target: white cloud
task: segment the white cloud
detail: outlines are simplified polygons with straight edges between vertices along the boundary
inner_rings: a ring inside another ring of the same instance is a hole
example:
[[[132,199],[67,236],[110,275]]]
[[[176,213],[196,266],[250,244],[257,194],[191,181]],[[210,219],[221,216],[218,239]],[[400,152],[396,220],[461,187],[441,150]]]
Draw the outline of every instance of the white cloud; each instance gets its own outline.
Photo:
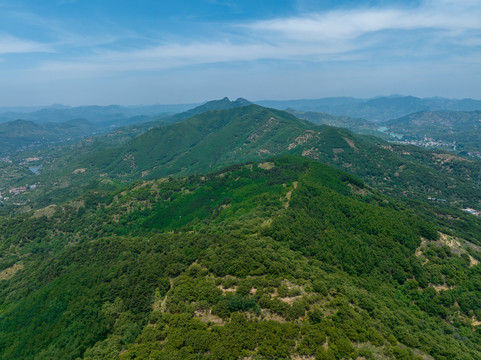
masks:
[[[0,55],[10,54],[17,53],[23,53],[46,52],[51,52],[54,50],[48,45],[29,40],[17,38],[8,34],[0,34]]]
[[[473,1],[464,2],[459,1],[440,0],[424,2],[419,8],[369,8],[349,10],[339,10],[309,15],[284,18],[278,18],[260,21],[247,25],[247,28],[274,38],[278,36],[299,41],[336,40],[354,39],[362,35],[385,30],[421,30],[425,29],[448,30],[457,33],[472,30],[481,30],[481,3]]]
[[[184,77],[192,76],[196,70],[187,69],[190,66],[236,62],[247,63],[262,60],[296,61],[296,65],[310,63],[321,69],[324,62],[349,62],[353,64],[371,60],[370,68],[375,69],[375,63],[388,68],[394,67],[392,59],[397,59],[408,67],[412,65],[411,59],[428,59],[439,54],[439,62],[448,65],[461,63],[462,58],[469,58],[466,51],[451,55],[451,61],[443,56],[450,53],[450,44],[470,50],[481,45],[481,2],[471,0],[463,1],[440,0],[424,2],[416,8],[389,7],[339,10],[286,18],[278,18],[243,24],[232,24],[220,29],[223,36],[200,42],[194,38],[181,41],[160,44],[156,39],[144,39],[152,45],[141,48],[127,48],[125,44],[123,50],[112,50],[111,44],[116,41],[119,47],[123,39],[138,37],[133,31],[126,29],[110,34],[106,32],[98,36],[63,31],[61,24],[49,24],[51,32],[56,34],[50,46],[15,38],[0,38],[0,56],[4,48],[11,52],[48,51],[56,50],[55,59],[33,65],[22,73],[15,73],[27,81],[47,82],[58,80],[87,79],[113,79],[119,74],[131,72],[149,72],[185,68]],[[472,64],[481,63],[479,54],[472,52],[470,57]],[[47,20],[30,17],[29,21],[41,24]],[[387,53],[391,60],[382,60]],[[230,30],[236,35],[228,36]]]
[[[450,43],[465,47],[474,46],[480,43],[481,17],[481,4],[477,1],[429,0],[414,8],[370,8],[339,10],[286,18],[278,18],[241,25],[231,25],[243,35],[244,43],[215,39],[209,42],[196,42],[174,43],[152,46],[142,49],[115,51],[106,50],[101,41],[108,41],[108,37],[92,43],[89,51],[95,50],[93,55],[71,60],[66,59],[43,64],[39,69],[47,71],[87,75],[111,74],[115,72],[130,71],[144,71],[202,64],[242,61],[248,62],[265,59],[319,61],[363,58],[367,56],[378,56],[368,52],[376,46],[386,51],[391,51],[394,56],[401,54],[419,57],[432,55]],[[421,48],[417,49],[410,44],[413,39],[408,36],[404,40],[399,31],[431,30],[429,34],[415,36],[413,41],[421,42]],[[91,41],[87,36],[84,42],[74,36],[72,44],[64,41],[56,45],[66,47]],[[404,48],[398,49],[395,44],[401,43],[402,38]]]
[[[334,44],[314,49],[310,45],[286,43],[272,44],[261,43],[247,44],[234,44],[227,41],[221,42],[180,44],[175,43],[155,46],[146,49],[121,51],[97,50],[94,55],[76,59],[72,61],[67,60],[53,61],[46,62],[30,71],[27,77],[59,77],[63,79],[109,76],[122,72],[137,71],[151,71],[185,67],[195,65],[214,64],[232,62],[247,62],[267,59],[303,61],[318,61],[334,59],[343,60],[358,58],[360,56],[342,55],[345,51],[352,50],[353,46],[347,47],[343,44]]]

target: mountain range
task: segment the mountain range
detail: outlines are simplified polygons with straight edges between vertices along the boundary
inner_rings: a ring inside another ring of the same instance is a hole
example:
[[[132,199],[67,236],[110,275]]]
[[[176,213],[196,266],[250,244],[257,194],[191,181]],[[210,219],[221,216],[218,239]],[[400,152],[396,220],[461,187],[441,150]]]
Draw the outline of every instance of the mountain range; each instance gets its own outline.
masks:
[[[445,151],[395,143],[329,125],[356,126],[359,131],[368,130],[370,121],[292,110],[288,112],[259,106],[240,98],[233,102],[226,98],[206,103],[187,112],[115,129],[111,132],[53,147],[17,153],[0,166],[3,196],[0,220],[0,359],[6,359],[390,359],[481,359],[481,220],[475,213],[481,207],[480,162]],[[42,167],[38,175],[24,169],[34,164]],[[317,125],[294,115],[311,118]]]
[[[133,121],[132,118],[143,116],[147,117],[156,116],[163,114],[173,114],[185,111],[200,104],[179,104],[177,105],[157,105],[121,106],[117,105],[103,106],[83,106],[73,107],[61,105],[56,105],[47,107],[19,108],[4,108],[0,107],[0,122],[14,121],[19,119],[33,121],[38,123],[49,122],[61,122],[76,119],[82,119],[87,120],[100,126],[120,126],[127,125]]]
[[[472,206],[478,205],[480,193],[476,187],[479,169],[477,162],[442,151],[430,151],[417,147],[390,143],[375,137],[359,135],[348,130],[323,125],[319,126],[297,118],[289,113],[243,102],[237,103],[224,100],[203,105],[202,109],[227,105],[229,109],[205,111],[186,120],[150,128],[132,138],[127,136],[121,141],[111,141],[118,138],[115,132],[68,146],[57,152],[49,152],[49,161],[44,164],[40,175],[31,174],[16,185],[37,182],[44,184],[33,193],[48,199],[55,199],[69,188],[72,193],[80,194],[83,189],[98,186],[116,186],[140,179],[152,179],[168,176],[188,175],[214,170],[241,161],[259,160],[286,153],[296,154],[330,164],[360,177],[373,186],[380,187],[391,194],[403,194],[415,199],[440,198]],[[25,194],[31,201],[36,197],[29,193]]]
[[[347,116],[357,118],[362,118],[374,122],[381,122],[397,118],[421,111],[468,111],[481,110],[481,101],[470,99],[449,99],[437,97],[433,98],[421,98],[410,96],[393,95],[393,96],[364,99],[345,97],[314,99],[275,101],[271,100],[257,101],[256,103],[263,106],[284,110],[293,109],[298,111],[323,112],[338,116]]]
[[[282,100],[267,100],[253,101],[253,103],[266,107],[282,110],[290,109],[302,112],[320,112],[332,115],[359,118],[374,122],[380,122],[401,117],[413,113],[423,111],[472,111],[481,110],[481,101],[472,99],[451,99],[438,97],[430,98],[420,98],[412,96],[391,95],[371,98],[333,97],[314,99]],[[20,119],[38,122],[61,122],[74,119],[84,119],[103,126],[123,126],[133,123],[136,116],[151,117],[162,115],[189,114],[189,110],[207,104],[193,103],[191,104],[154,105],[122,106],[118,105],[100,106],[80,106],[74,107],[62,105],[56,105],[40,107],[0,107],[0,122],[6,122]],[[248,101],[243,99],[237,99],[242,102]]]

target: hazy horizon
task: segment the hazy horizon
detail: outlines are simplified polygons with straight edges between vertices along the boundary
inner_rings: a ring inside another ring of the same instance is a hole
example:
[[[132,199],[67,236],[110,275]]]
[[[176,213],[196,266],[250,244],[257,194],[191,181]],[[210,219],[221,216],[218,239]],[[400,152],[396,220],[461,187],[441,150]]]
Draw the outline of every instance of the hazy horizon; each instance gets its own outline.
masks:
[[[185,0],[173,2],[157,2],[50,0],[39,3],[32,0],[23,0],[13,3],[0,0],[0,18],[3,28],[0,34],[0,107],[31,106],[50,106],[43,104],[89,105],[183,104],[198,103],[227,96],[232,99],[240,97],[255,101],[266,100],[316,99],[327,97],[348,97],[369,98],[393,94],[404,94],[418,97],[481,98],[481,3],[471,0],[460,2],[452,0],[366,1],[316,1],[310,0],[252,1]]]
[[[312,101],[333,98],[351,98],[359,100],[369,100],[378,98],[409,97],[413,95],[389,94],[391,95],[380,95],[362,98],[363,97],[345,96],[333,97],[329,96],[318,98],[305,98],[267,99],[269,98],[261,99],[250,99],[242,96],[238,97],[227,97],[228,96],[212,99],[207,99],[195,102],[173,103],[147,103],[143,104],[139,103],[135,104],[124,103],[126,104],[111,103],[103,104],[89,103],[74,105],[58,103],[29,105],[15,105],[11,106],[7,105],[6,106],[0,105],[0,110],[10,109],[23,109],[28,110],[33,109],[54,108],[56,107],[61,108],[66,107],[64,108],[87,107],[92,106],[107,107],[111,106],[130,107],[168,106],[197,106],[212,101],[220,100],[226,97],[232,101],[241,98],[253,103],[268,101]],[[470,100],[481,101],[481,99],[471,98],[452,98],[436,96],[425,97],[418,97],[421,99],[433,99],[437,98],[451,100]]]

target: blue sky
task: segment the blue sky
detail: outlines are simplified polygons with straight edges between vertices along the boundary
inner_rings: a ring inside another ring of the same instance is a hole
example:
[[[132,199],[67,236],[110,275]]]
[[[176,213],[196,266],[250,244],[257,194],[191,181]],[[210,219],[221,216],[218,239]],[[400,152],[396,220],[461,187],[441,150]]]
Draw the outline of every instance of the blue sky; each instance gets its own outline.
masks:
[[[400,94],[427,97],[432,96],[481,98],[481,0],[360,1],[284,0],[271,1],[191,0],[26,0],[0,1],[0,106],[64,104],[70,105],[180,103],[198,102],[224,97],[244,97],[250,100],[312,98],[335,96],[371,97],[379,95]]]

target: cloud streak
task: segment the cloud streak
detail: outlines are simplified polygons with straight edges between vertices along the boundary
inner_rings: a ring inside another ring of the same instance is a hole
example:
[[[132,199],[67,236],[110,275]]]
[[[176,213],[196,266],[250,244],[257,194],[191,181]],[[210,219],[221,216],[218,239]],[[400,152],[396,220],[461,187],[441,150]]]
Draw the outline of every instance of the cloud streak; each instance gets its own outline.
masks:
[[[101,42],[97,42],[93,54],[79,58],[63,59],[45,63],[40,66],[39,70],[65,73],[92,74],[163,69],[202,64],[211,64],[231,62],[249,62],[261,60],[326,61],[335,61],[341,59],[367,58],[374,56],[370,51],[375,47],[382,48],[384,52],[391,52],[393,56],[400,53],[399,46],[404,46],[404,55],[421,56],[423,48],[427,50],[425,56],[434,55],[437,51],[445,53],[449,43],[464,47],[479,46],[481,39],[481,6],[475,1],[460,2],[447,0],[425,2],[417,8],[369,8],[350,10],[337,10],[321,13],[265,20],[240,25],[230,24],[230,31],[237,31],[236,39],[240,37],[245,40],[214,39],[202,42],[192,40],[179,43],[160,44],[140,49],[127,49],[114,51],[103,48]],[[48,48],[35,43],[18,42],[16,47],[11,41],[10,51],[34,51]],[[68,47],[63,40],[62,47]]]
[[[225,41],[208,43],[172,44],[161,45],[140,50],[122,51],[96,51],[95,55],[71,61],[53,61],[47,62],[35,68],[33,72],[52,73],[68,77],[112,75],[119,72],[130,71],[141,71],[162,70],[189,66],[235,62],[247,62],[273,59],[277,60],[316,61],[329,60],[346,50],[352,50],[352,46],[342,50],[342,43],[331,47],[324,47],[313,51],[311,46],[303,44],[235,44]]]
[[[481,30],[481,5],[473,3],[442,1],[435,2],[426,2],[420,7],[413,9],[389,8],[379,9],[373,8],[349,10],[340,10],[317,14],[267,20],[256,22],[246,26],[255,31],[266,32],[273,36],[280,36],[298,41],[339,40],[354,39],[370,33],[387,30],[423,30],[428,29],[449,31],[454,34],[459,34],[468,31]]]
[[[44,44],[26,39],[21,39],[17,37],[6,34],[0,34],[0,55],[14,54],[23,53],[31,53],[50,52],[54,52],[54,49],[50,45]]]
[[[481,2],[474,0],[457,1],[451,0],[425,0],[415,7],[392,6],[362,7],[324,11],[315,13],[298,13],[291,16],[236,23],[203,24],[198,28],[217,27],[215,34],[192,31],[175,34],[175,29],[168,32],[167,28],[155,28],[143,33],[131,27],[123,27],[114,21],[86,23],[84,27],[69,26],[68,20],[49,19],[23,11],[15,12],[16,21],[22,21],[36,29],[44,29],[44,36],[34,40],[8,34],[0,34],[0,54],[4,60],[2,74],[25,84],[34,81],[40,84],[56,81],[66,85],[71,80],[92,81],[110,81],[129,75],[162,73],[172,79],[171,71],[187,78],[206,70],[220,73],[228,69],[254,73],[268,63],[276,77],[285,75],[281,69],[289,69],[294,79],[296,71],[323,73],[323,69],[343,69],[346,73],[355,68],[360,79],[368,71],[375,74],[379,68],[388,82],[389,69],[405,69],[406,73],[421,74],[435,62],[439,69],[462,68],[464,63],[470,63],[469,71],[481,68]],[[45,53],[12,72],[7,67],[14,57],[8,54]],[[332,79],[332,74],[325,74],[326,78]]]

